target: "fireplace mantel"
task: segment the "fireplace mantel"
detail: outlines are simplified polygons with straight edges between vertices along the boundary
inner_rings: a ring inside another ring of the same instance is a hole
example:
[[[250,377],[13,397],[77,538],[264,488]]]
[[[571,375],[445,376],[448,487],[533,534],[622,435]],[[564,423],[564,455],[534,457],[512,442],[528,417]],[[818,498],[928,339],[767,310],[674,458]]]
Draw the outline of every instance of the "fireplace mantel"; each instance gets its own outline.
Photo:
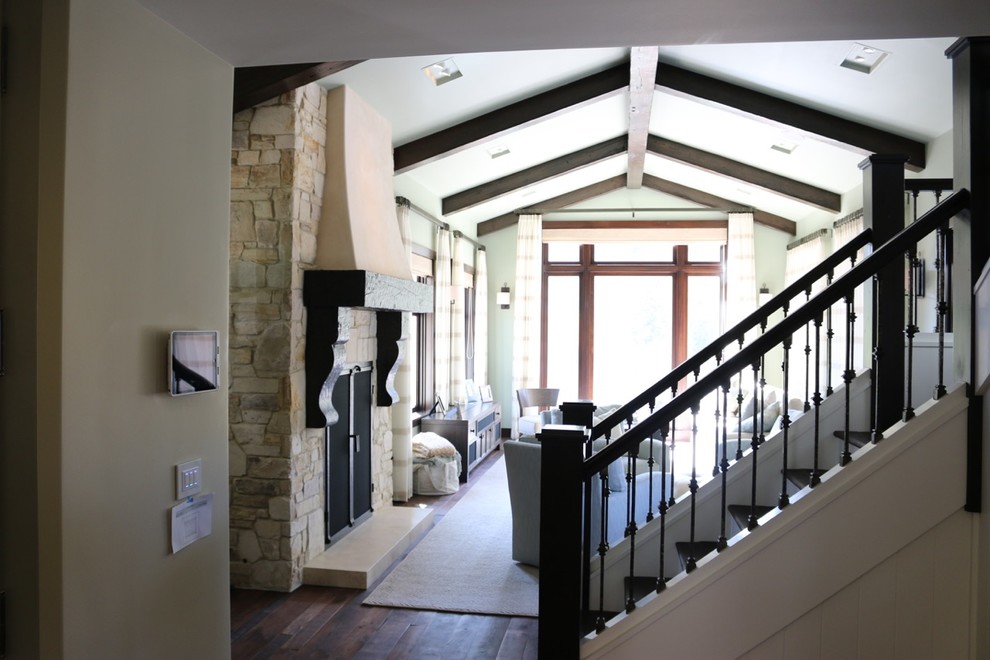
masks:
[[[394,375],[401,360],[402,312],[428,312],[433,310],[433,291],[431,285],[364,270],[310,270],[304,272],[303,302],[307,309],[306,336],[306,426],[312,428],[320,428],[336,424],[338,417],[331,403],[333,387],[341,372],[346,344],[349,336],[352,309],[362,309],[376,312],[378,328],[376,369],[377,375],[377,405],[387,407],[396,401],[398,396],[394,386]]]

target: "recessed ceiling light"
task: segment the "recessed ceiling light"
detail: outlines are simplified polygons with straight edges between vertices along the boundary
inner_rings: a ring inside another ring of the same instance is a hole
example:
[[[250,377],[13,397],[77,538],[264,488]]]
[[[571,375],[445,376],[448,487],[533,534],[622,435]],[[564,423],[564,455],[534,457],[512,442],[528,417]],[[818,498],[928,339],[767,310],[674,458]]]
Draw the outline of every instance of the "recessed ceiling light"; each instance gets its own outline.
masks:
[[[841,63],[840,66],[864,73],[869,74],[883,61],[888,54],[888,52],[863,44],[855,43]]]
[[[437,86],[441,85],[456,79],[463,75],[452,58],[449,58],[426,66],[421,69],[426,76]]]
[[[789,155],[796,149],[798,145],[796,143],[784,141],[780,141],[771,145],[771,149],[778,152]]]
[[[486,150],[490,157],[490,158],[494,159],[506,155],[510,154],[510,149],[506,145],[502,144],[498,144]]]

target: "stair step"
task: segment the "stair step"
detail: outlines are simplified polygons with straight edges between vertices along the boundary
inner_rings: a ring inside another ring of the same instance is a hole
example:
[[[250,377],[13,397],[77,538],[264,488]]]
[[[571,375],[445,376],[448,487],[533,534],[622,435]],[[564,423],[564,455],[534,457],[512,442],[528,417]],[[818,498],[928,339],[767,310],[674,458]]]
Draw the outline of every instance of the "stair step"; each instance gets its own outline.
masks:
[[[629,593],[630,583],[632,586],[632,598],[637,601],[649,594],[656,592],[657,577],[647,576],[634,576],[631,578],[627,575],[624,579],[625,593]]]
[[[729,514],[740,529],[748,529],[749,519],[752,507],[748,504],[731,504],[726,508]],[[774,506],[769,506],[757,505],[755,508],[756,517],[760,518],[774,509]]]
[[[684,542],[678,542],[675,544],[680,563],[682,569],[686,568],[689,559],[693,556],[696,561],[717,549],[718,545],[718,541],[696,541],[693,543],[686,541]]]
[[[790,468],[784,471],[787,479],[790,482],[799,489],[809,486],[812,478],[812,468]],[[823,469],[818,469],[817,474],[819,477],[827,471]]]
[[[857,448],[860,448],[872,441],[872,433],[868,431],[849,431],[849,444]],[[845,432],[841,430],[833,431],[833,436],[843,441],[845,438]]]
[[[581,629],[581,635],[587,635],[596,631],[597,622],[599,615],[597,609],[592,611],[582,612]],[[612,611],[604,611],[601,613],[604,620],[607,621],[617,616],[620,612]]]

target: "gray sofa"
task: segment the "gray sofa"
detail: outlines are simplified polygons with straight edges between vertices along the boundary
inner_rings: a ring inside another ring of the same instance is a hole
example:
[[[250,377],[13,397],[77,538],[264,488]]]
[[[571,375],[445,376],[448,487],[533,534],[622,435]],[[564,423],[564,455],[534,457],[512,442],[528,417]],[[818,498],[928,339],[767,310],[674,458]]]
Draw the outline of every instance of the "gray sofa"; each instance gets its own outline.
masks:
[[[503,443],[513,524],[512,529],[512,557],[515,561],[539,567],[540,536],[541,446],[534,438],[523,437],[518,440]],[[636,521],[641,526],[650,507],[650,485],[652,481],[653,509],[655,515],[660,497],[661,475],[659,471],[660,443],[656,441],[645,441],[640,446],[640,457],[636,461],[637,474],[631,484],[636,490]],[[627,497],[625,476],[627,460],[619,459],[609,466],[609,488],[606,539],[610,544],[615,544],[625,536]],[[601,479],[592,479],[591,515],[592,525],[592,548],[597,548],[600,540]],[[674,479],[675,498],[687,491],[688,485],[684,479]],[[655,465],[651,475],[647,461],[651,442],[653,446]],[[671,481],[667,472],[668,498]]]

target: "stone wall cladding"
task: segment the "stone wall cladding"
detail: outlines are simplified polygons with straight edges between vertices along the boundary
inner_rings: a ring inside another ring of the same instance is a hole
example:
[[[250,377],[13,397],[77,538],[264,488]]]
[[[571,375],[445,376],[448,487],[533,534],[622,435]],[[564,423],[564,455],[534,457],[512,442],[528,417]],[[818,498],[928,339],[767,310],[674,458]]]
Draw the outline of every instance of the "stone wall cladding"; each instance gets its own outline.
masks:
[[[231,173],[230,284],[230,423],[231,579],[233,586],[289,591],[301,584],[302,568],[313,547],[323,549],[322,484],[322,431],[306,429],[303,416],[304,330],[300,272],[314,261],[315,229],[319,220],[325,170],[326,92],[312,84],[236,114],[233,125]]]
[[[230,440],[230,532],[231,582],[234,587],[291,591],[301,584],[304,563],[324,550],[323,492],[323,429],[306,429],[304,411],[305,310],[302,301],[302,273],[315,263],[316,242],[326,171],[326,91],[313,83],[244,111],[234,116],[232,141],[230,241]],[[392,505],[391,408],[372,408],[374,509]],[[370,362],[376,358],[375,313],[356,311],[353,331],[347,346],[348,361]]]

